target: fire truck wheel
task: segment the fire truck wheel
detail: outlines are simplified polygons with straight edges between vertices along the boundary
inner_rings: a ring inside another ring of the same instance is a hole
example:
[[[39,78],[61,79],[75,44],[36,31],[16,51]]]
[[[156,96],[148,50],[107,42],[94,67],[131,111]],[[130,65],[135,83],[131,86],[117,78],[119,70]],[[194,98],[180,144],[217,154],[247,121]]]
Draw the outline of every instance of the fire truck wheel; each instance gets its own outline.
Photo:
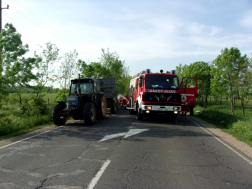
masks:
[[[94,104],[91,102],[87,102],[84,106],[83,112],[84,122],[88,125],[89,125],[93,124],[96,118],[96,110]]]
[[[100,119],[104,119],[106,117],[107,109],[107,104],[106,99],[104,95],[101,95],[99,100],[97,114],[97,118]]]
[[[170,120],[173,122],[175,122],[177,117],[177,114],[173,114],[170,116]]]
[[[65,106],[63,103],[58,103],[60,104],[56,104],[53,109],[53,116],[52,114],[53,123],[58,126],[64,125],[66,123],[66,119],[63,117],[62,113],[61,113]]]
[[[134,110],[130,110],[130,114],[132,115],[135,114]]]
[[[111,113],[114,114],[116,113],[116,108],[114,100],[112,100],[110,106]]]
[[[137,105],[137,113],[136,111],[137,115],[137,119],[140,120],[144,119],[143,118],[143,116],[144,115],[140,114],[141,109],[140,111],[140,108],[138,108],[138,103]]]

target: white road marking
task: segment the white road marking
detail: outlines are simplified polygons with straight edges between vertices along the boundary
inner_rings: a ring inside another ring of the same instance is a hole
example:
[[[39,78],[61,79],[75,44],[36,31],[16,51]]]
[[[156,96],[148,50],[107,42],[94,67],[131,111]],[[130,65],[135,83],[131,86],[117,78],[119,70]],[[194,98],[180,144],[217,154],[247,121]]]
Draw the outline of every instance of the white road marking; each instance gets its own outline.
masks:
[[[121,136],[123,136],[127,133],[125,132],[123,133],[119,133],[110,135],[106,135],[104,138],[99,141],[100,142],[114,138]]]
[[[60,127],[57,127],[53,129],[46,131],[42,133],[36,134],[38,135],[34,135],[30,137],[20,140],[10,144],[0,147],[0,149],[3,149],[4,148],[12,145],[18,143],[29,139],[35,137],[46,133],[57,129],[62,127],[63,126],[58,126]]]
[[[150,130],[148,129],[130,129],[127,133],[124,138],[130,137],[130,136],[138,134],[145,131]]]
[[[117,137],[124,136],[124,138],[128,138],[129,137],[140,133],[146,131],[150,129],[131,129],[127,132],[114,134],[110,135],[106,135],[104,138],[99,141],[100,142],[115,138]]]
[[[88,189],[93,189],[98,182],[105,170],[107,168],[111,161],[110,160],[106,160],[101,168],[97,173],[90,183],[89,184],[87,188]]]
[[[228,145],[218,138],[216,137],[210,132],[206,129],[201,126],[194,121],[188,117],[187,118],[199,127],[209,134],[224,145],[239,156],[249,163],[251,166],[252,164],[252,162],[247,158],[238,152]]]

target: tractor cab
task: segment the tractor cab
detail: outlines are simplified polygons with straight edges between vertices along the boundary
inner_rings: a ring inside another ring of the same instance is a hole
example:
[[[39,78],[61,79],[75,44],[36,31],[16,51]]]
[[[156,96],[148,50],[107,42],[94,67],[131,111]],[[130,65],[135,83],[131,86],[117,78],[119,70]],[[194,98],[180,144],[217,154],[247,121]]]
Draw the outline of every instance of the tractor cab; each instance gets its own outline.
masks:
[[[69,94],[69,96],[79,96],[85,94],[95,93],[99,93],[100,91],[100,82],[97,80],[89,78],[85,78],[87,79],[79,79],[71,80],[71,84]]]

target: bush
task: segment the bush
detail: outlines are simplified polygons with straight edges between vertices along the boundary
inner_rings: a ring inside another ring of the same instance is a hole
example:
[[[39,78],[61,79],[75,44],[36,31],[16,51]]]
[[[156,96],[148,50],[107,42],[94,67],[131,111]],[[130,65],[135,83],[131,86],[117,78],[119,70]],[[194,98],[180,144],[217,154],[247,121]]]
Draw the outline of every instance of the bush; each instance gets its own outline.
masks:
[[[11,134],[20,131],[24,131],[24,132],[30,129],[35,126],[46,124],[50,123],[51,119],[51,115],[49,114],[45,115],[43,115],[26,117],[22,118],[23,117],[13,116],[14,115],[4,117],[1,119],[0,120],[0,136]]]
[[[63,101],[64,102],[65,101],[65,97],[68,96],[69,92],[69,89],[63,88],[64,89],[60,89],[57,94],[55,98],[55,101]]]
[[[246,120],[239,120],[235,123],[233,124],[232,128],[235,132],[239,133],[237,132],[245,134],[251,132],[252,132],[252,119],[248,119]]]

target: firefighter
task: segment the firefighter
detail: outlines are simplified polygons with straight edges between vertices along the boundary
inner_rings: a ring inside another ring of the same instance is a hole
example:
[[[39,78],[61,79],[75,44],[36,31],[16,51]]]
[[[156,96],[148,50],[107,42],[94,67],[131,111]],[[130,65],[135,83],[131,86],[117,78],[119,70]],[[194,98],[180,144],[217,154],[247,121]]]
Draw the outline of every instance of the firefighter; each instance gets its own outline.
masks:
[[[189,103],[188,104],[190,111],[190,116],[193,116],[194,114],[193,110],[195,106],[195,102],[196,94],[194,99],[194,97],[190,99]]]

